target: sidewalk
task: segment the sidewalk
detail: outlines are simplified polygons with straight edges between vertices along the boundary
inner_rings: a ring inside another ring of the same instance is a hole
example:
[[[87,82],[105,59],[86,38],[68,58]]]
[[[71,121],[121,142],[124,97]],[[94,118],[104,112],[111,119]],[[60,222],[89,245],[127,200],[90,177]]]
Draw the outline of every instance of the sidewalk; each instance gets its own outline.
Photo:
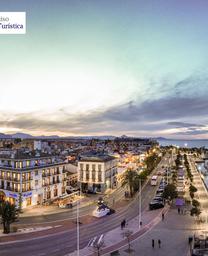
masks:
[[[120,248],[121,247],[126,245],[126,239],[123,234],[124,234],[124,232],[128,230],[132,231],[131,239],[132,241],[143,235],[145,233],[151,229],[161,221],[161,213],[163,212],[166,214],[168,211],[169,207],[165,207],[164,209],[150,211],[146,209],[143,213],[142,222],[142,226],[140,230],[139,227],[139,220],[138,216],[135,218],[129,221],[125,229],[121,230],[121,228],[119,227],[104,234],[104,246],[102,250],[102,255],[112,252]],[[84,249],[80,250],[80,256],[92,256],[97,254],[95,252],[94,254],[94,249],[90,247],[85,247]],[[77,252],[75,251],[76,252],[66,255],[69,256],[77,256]]]
[[[201,226],[205,226],[204,227],[206,230],[208,227],[207,223],[205,223],[207,221],[208,217],[208,202],[207,197],[208,199],[208,194],[207,190],[198,170],[197,170],[195,165],[192,159],[189,161],[191,167],[191,171],[193,175],[193,183],[196,188],[197,188],[197,192],[195,194],[195,198],[200,202],[200,206],[201,210],[200,218],[204,223],[200,223]]]

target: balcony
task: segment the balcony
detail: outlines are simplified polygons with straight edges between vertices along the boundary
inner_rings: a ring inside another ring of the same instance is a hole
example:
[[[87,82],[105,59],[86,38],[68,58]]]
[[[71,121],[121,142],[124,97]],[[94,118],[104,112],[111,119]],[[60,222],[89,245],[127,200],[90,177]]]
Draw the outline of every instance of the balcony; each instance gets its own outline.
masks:
[[[20,192],[20,190],[16,188],[13,188],[12,191],[16,192]]]
[[[28,192],[32,190],[30,186],[29,188],[25,189],[23,187],[22,192]]]
[[[58,184],[62,182],[59,180],[55,180],[54,179],[53,184]]]
[[[22,178],[22,182],[28,182],[33,180],[32,177],[27,177],[29,178]]]
[[[10,181],[12,180],[12,177],[8,176],[5,176],[3,179]]]
[[[47,177],[53,175],[50,173],[42,173],[42,177]]]
[[[12,181],[15,182],[16,182],[20,183],[20,179],[16,178],[12,178]]]

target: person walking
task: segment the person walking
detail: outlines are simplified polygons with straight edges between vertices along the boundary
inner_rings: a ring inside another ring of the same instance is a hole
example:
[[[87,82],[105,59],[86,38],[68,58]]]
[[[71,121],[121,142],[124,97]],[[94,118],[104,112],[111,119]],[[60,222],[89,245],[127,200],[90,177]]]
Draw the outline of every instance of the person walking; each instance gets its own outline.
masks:
[[[123,223],[124,229],[126,226],[126,220],[124,218]]]
[[[154,243],[155,245],[154,240],[154,239],[152,239],[152,248],[154,248]]]
[[[161,241],[162,240],[158,239],[158,245],[160,249],[161,247]]]
[[[178,214],[180,214],[180,208],[178,208]]]
[[[164,213],[162,213],[162,221],[164,221]]]

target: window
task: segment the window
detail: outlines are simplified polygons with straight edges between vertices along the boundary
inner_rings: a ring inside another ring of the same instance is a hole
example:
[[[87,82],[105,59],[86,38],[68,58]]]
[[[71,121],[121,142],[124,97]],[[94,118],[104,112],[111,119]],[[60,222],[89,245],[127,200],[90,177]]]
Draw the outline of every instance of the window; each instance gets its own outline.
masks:
[[[35,176],[38,176],[38,171],[39,170],[35,171]]]
[[[46,196],[47,199],[50,199],[51,197],[51,191],[47,191]]]
[[[80,180],[83,180],[83,170],[80,170]]]
[[[58,189],[56,188],[54,188],[54,197],[57,197],[58,195]]]
[[[86,164],[86,171],[89,171],[89,164]]]
[[[89,171],[90,170],[86,171],[86,180],[89,180]]]
[[[35,186],[38,186],[38,180],[35,180]]]
[[[83,164],[80,164],[80,170],[83,171]]]
[[[98,166],[98,170],[101,171],[102,167],[100,163]]]
[[[26,178],[26,174],[24,172],[22,175],[22,180],[24,180],[25,182]]]
[[[96,167],[96,165],[94,164],[92,164],[92,170],[95,171]]]
[[[95,177],[96,173],[95,170],[92,170],[92,181],[95,181]]]
[[[29,198],[26,198],[26,205],[29,206],[30,206],[32,202],[32,198],[31,197],[27,197]]]
[[[98,171],[98,181],[101,182],[102,180],[102,172],[100,171]]]

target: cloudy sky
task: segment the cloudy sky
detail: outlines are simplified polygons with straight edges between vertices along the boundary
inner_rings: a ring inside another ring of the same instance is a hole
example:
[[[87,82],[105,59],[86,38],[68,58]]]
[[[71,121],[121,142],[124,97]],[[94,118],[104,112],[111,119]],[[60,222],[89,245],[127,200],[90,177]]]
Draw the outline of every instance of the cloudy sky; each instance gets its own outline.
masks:
[[[107,135],[162,136],[172,138],[208,138],[208,13],[208,4],[206,0],[148,0],[104,0],[24,0],[20,1],[8,0],[1,3],[1,11],[27,11],[27,35],[0,35],[0,132],[6,133],[21,132],[28,132],[35,135],[43,134],[48,135],[54,134],[63,135]]]

